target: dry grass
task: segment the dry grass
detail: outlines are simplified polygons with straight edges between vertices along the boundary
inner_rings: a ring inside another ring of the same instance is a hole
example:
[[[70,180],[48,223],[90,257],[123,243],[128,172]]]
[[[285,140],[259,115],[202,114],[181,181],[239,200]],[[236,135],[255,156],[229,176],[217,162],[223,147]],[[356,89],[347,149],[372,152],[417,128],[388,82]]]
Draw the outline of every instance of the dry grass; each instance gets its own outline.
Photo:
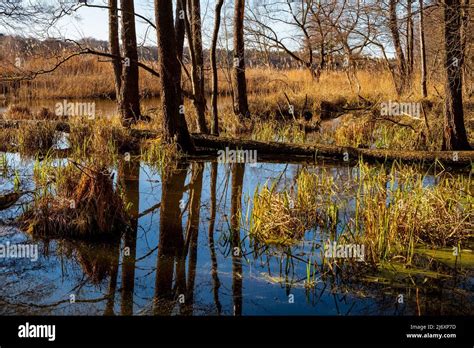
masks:
[[[257,187],[252,200],[253,204],[252,209],[248,218],[250,235],[258,240],[267,244],[273,244],[286,245],[295,243],[302,239],[307,231],[314,227],[323,225],[325,215],[323,209],[326,198],[333,187],[333,177],[314,175],[304,170],[298,174],[296,182],[297,189],[277,191],[277,180],[270,185],[266,184],[262,188]]]
[[[462,176],[452,176],[448,174],[437,176],[434,184],[428,185],[426,176],[420,173],[419,169],[404,165],[394,164],[391,169],[370,167],[360,162],[359,169],[358,189],[355,198],[355,215],[346,228],[346,232],[350,239],[363,243],[366,247],[366,256],[375,263],[395,257],[402,257],[407,263],[411,262],[415,245],[419,244],[437,247],[456,246],[472,237],[474,233],[474,202],[471,177]]]
[[[18,131],[17,139],[20,152],[30,154],[40,151],[47,151],[55,145],[59,139],[59,135],[56,131],[56,124],[48,122],[40,122],[38,123],[28,123],[20,124]]]
[[[390,169],[383,166],[369,166],[361,161],[357,167],[358,174],[351,177],[349,181],[335,182],[332,173],[323,170],[314,173],[303,170],[296,179],[296,194],[293,188],[277,191],[275,183],[257,189],[253,197],[253,205],[248,218],[250,234],[260,241],[269,244],[290,244],[302,239],[306,231],[314,227],[319,227],[324,235],[338,235],[338,244],[351,243],[363,244],[365,248],[365,261],[375,264],[394,259],[399,259],[410,265],[416,247],[421,245],[431,247],[453,247],[467,242],[474,234],[474,202],[471,177],[444,173],[430,177],[423,172],[421,167],[402,165],[394,163]]]
[[[111,175],[105,168],[97,167],[85,167],[79,164],[71,164],[63,168],[47,168],[48,172],[53,170],[55,184],[51,189],[47,189],[51,175],[47,173],[36,173],[40,178],[36,181],[43,184],[43,189],[25,213],[19,219],[24,230],[35,236],[52,237],[97,238],[102,238],[120,235],[126,227],[128,220],[123,202],[114,188]]]
[[[47,108],[42,108],[36,112],[32,112],[30,108],[14,104],[11,104],[3,115],[3,119],[8,120],[58,120],[57,116],[50,110]]]

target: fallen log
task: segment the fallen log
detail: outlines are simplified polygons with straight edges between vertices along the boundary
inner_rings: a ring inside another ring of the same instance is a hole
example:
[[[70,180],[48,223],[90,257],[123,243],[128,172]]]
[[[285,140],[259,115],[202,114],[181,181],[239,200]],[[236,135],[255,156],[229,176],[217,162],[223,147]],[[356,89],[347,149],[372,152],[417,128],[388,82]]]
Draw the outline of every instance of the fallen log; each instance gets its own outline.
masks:
[[[192,134],[192,138],[197,148],[207,149],[224,150],[226,147],[230,149],[257,150],[258,155],[268,155],[292,157],[297,156],[314,158],[316,160],[319,158],[329,158],[344,161],[358,160],[361,156],[365,161],[388,162],[393,161],[431,163],[438,161],[444,165],[455,166],[465,166],[474,162],[474,151],[407,151],[376,149],[369,149],[319,144],[295,144],[272,142],[265,142],[250,140],[226,138],[200,134]]]
[[[286,156],[288,160],[296,159],[298,162],[301,158],[312,159],[325,158],[348,162],[362,158],[366,161],[379,162],[391,162],[396,161],[432,164],[438,161],[444,165],[458,167],[469,165],[474,162],[474,151],[411,151],[357,148],[352,147],[321,144],[296,144],[276,142],[266,142],[236,138],[217,137],[217,136],[192,133],[191,136],[198,151],[198,154],[216,156],[218,150],[225,150],[226,147],[230,149],[257,150],[259,158],[273,158]],[[1,120],[0,128],[18,128],[22,122],[55,122],[57,131],[70,132],[70,126],[67,122],[59,121],[35,120]],[[158,138],[158,132],[151,130],[131,129],[130,133],[132,137],[141,140]]]

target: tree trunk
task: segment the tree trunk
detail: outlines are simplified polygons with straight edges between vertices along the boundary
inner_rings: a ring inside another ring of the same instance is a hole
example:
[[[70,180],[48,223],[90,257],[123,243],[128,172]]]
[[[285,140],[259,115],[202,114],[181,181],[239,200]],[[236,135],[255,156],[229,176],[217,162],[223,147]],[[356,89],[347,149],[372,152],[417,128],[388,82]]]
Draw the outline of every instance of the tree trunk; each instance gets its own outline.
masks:
[[[123,237],[124,249],[124,255],[122,263],[121,290],[122,299],[121,306],[121,315],[133,315],[134,294],[135,282],[136,250],[138,227],[139,201],[139,180],[140,166],[139,162],[135,161],[126,162],[122,160],[119,165],[118,180],[124,194],[125,203],[130,206],[130,215],[132,216],[130,228],[126,229]]]
[[[425,41],[424,26],[424,7],[423,0],[419,0],[420,14],[419,26],[420,42],[420,60],[421,86],[421,90],[422,98],[426,98],[428,94],[427,93],[427,80],[426,49]]]
[[[218,110],[218,81],[217,58],[217,43],[219,32],[221,20],[221,12],[224,0],[218,0],[216,4],[215,11],[215,20],[213,32],[212,39],[210,54],[210,58],[212,74],[212,97],[211,101],[212,107],[211,130],[211,134],[215,135],[219,135]]]
[[[443,150],[469,150],[470,146],[468,141],[464,123],[463,98],[462,93],[463,87],[462,68],[464,59],[463,54],[463,48],[461,34],[461,27],[462,23],[461,16],[461,0],[445,0],[444,9],[445,35],[445,84],[444,127]]]
[[[197,261],[198,255],[198,240],[200,220],[200,213],[204,163],[200,163],[194,162],[192,165],[192,178],[189,202],[189,212],[187,225],[185,252],[188,247],[189,253],[188,272],[186,292],[186,309],[185,314],[192,314],[192,309],[194,302],[194,293]]]
[[[192,40],[188,40],[192,49],[193,54],[192,77],[193,93],[194,97],[193,102],[197,116],[198,131],[205,134],[209,133],[206,123],[205,115],[206,103],[204,92],[204,62],[203,58],[202,35],[200,0],[190,0],[190,9],[191,15],[190,17],[191,23],[190,27],[191,31],[188,35],[188,38],[192,36]]]
[[[217,186],[218,166],[217,162],[211,162],[210,187],[210,213],[208,235],[208,242],[210,250],[211,260],[212,262],[211,273],[213,280],[213,290],[214,300],[216,307],[217,311],[217,315],[221,315],[222,306],[219,300],[219,295],[220,281],[218,275],[218,266],[214,240],[214,228],[216,219],[217,191]]]
[[[122,75],[121,104],[121,112],[122,124],[127,127],[136,122],[140,117],[139,77],[138,59],[136,35],[135,22],[134,0],[120,0],[122,12],[122,41],[124,58]]]
[[[185,28],[185,22],[186,0],[177,0],[175,20],[175,27],[177,47],[177,52],[178,62],[180,66],[183,61],[184,48]],[[182,78],[181,67],[180,72],[178,76],[178,84],[181,91],[181,82]],[[184,105],[184,99],[181,93],[180,100],[180,105]]]
[[[245,0],[235,0],[234,15],[234,70],[234,95],[235,99],[234,104],[234,113],[241,119],[248,118],[250,115],[247,96],[247,91],[245,69],[245,53],[244,30],[244,22]]]
[[[406,62],[401,43],[400,38],[397,15],[397,8],[396,8],[398,0],[390,0],[389,7],[389,28],[392,36],[393,44],[395,49],[398,69],[399,77],[400,81],[398,81],[397,86],[397,92],[400,96],[405,91],[407,81],[406,76]]]
[[[232,169],[232,174],[231,209],[231,229],[232,261],[232,288],[234,307],[234,316],[242,316],[242,290],[243,286],[242,275],[242,252],[240,230],[240,226],[242,207],[242,196],[243,182],[245,170],[245,164],[241,163],[234,163]]]
[[[470,18],[470,0],[463,0],[462,5],[462,26],[461,24],[462,47],[463,57],[467,58],[469,44],[472,43],[468,40],[470,40],[471,35],[469,31],[470,29],[469,27],[471,19]],[[464,63],[462,72],[463,70],[464,91],[463,91],[465,95],[469,95],[470,91],[468,87],[469,69],[468,64]]]
[[[186,0],[177,0],[176,10],[175,23],[175,27],[177,47],[177,55],[179,60],[183,60],[184,47],[185,29],[185,12],[187,9]]]
[[[185,152],[194,152],[194,146],[190,137],[181,103],[181,90],[179,77],[181,70],[177,57],[176,38],[173,25],[172,2],[168,0],[155,0],[155,11],[157,27],[157,41],[159,60],[160,85],[162,93],[161,99],[163,116],[163,136],[164,140],[169,142],[176,141],[177,145]]]
[[[412,9],[412,0],[408,0],[407,7],[407,75],[408,81],[406,82],[411,82],[411,79],[414,68],[414,27]]]
[[[119,106],[119,110],[121,110],[120,102],[121,90],[121,80],[122,66],[120,50],[119,33],[118,10],[117,4],[117,0],[109,0],[109,49],[111,54],[116,57],[112,59],[113,64],[114,76],[115,83],[116,99]]]
[[[165,168],[162,180],[162,190],[160,220],[160,229],[158,249],[157,264],[153,312],[156,315],[170,315],[175,303],[173,300],[173,277],[175,273],[175,262],[176,264],[176,280],[178,295],[184,295],[185,280],[183,279],[182,266],[182,261],[184,245],[182,226],[182,214],[180,204],[183,194],[187,171],[187,166],[178,163],[178,168],[169,167]]]

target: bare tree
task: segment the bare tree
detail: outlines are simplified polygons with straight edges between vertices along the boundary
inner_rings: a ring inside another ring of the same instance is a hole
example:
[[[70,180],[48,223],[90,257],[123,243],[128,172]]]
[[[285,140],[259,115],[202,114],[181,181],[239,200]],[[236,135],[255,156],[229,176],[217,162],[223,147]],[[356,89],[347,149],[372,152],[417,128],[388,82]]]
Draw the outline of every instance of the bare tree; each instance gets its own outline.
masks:
[[[424,0],[419,0],[419,7],[420,17],[419,21],[420,49],[420,62],[421,84],[421,93],[423,98],[427,97],[427,73],[426,50],[425,38],[424,15]]]
[[[157,41],[159,60],[160,85],[162,92],[161,102],[163,115],[163,135],[165,140],[169,142],[176,141],[177,145],[185,152],[194,152],[194,147],[187,126],[184,114],[184,110],[181,104],[180,69],[177,53],[176,36],[173,24],[173,8],[172,3],[168,0],[155,0],[155,10],[157,33]]]
[[[207,134],[208,130],[205,119],[206,103],[204,91],[204,62],[203,55],[202,30],[200,0],[189,0],[188,7],[191,14],[190,17],[190,25],[186,25],[192,64],[192,71],[193,103],[196,110],[197,116],[198,131]]]
[[[407,76],[409,79],[412,75],[414,68],[414,32],[413,9],[413,5],[412,0],[407,0]]]
[[[234,11],[234,90],[234,113],[240,117],[238,118],[248,118],[250,114],[248,103],[245,66],[246,66],[245,57],[244,26],[245,0],[235,0]]]
[[[398,0],[389,0],[389,27],[392,37],[393,45],[395,49],[398,71],[398,75],[399,83],[396,85],[398,94],[402,94],[405,90],[407,82],[407,64],[400,37],[400,30],[398,20],[397,12],[397,8]]]
[[[134,0],[121,0],[122,18],[121,33],[123,49],[124,63],[123,62],[121,89],[120,102],[122,124],[127,127],[136,122],[140,117],[139,75],[138,62],[137,43],[136,38],[135,19]]]
[[[224,0],[217,0],[215,8],[215,20],[212,38],[210,53],[210,59],[212,74],[212,97],[211,101],[212,109],[212,113],[211,134],[215,135],[219,135],[218,108],[217,102],[218,100],[218,81],[217,58],[217,43],[218,39],[221,20],[221,13]]]
[[[183,60],[184,48],[184,43],[186,27],[185,18],[187,4],[186,0],[177,0],[176,6],[175,23],[175,27],[177,47],[177,55],[179,63],[182,64]],[[180,69],[180,73],[178,76],[178,83],[180,87],[181,85],[182,75]],[[183,95],[181,93],[180,100],[180,104],[184,103]]]
[[[117,0],[109,0],[109,41],[109,49],[111,54],[115,56],[112,60],[113,67],[115,80],[115,84],[116,98],[120,105],[121,85],[122,64],[120,51],[119,32],[119,28],[118,13]],[[122,109],[119,105],[120,111]]]
[[[444,118],[444,127],[443,150],[467,150],[471,149],[467,136],[464,123],[463,96],[463,83],[462,68],[464,60],[464,56],[461,31],[462,23],[461,17],[462,13],[461,0],[444,0],[444,20],[445,42],[445,95]]]
[[[29,27],[33,30],[38,29],[38,26],[47,26],[51,25],[61,16],[56,13],[57,8],[43,0],[4,0],[0,2],[0,28],[2,27],[16,32],[21,29],[25,29]],[[34,18],[34,23],[32,23],[32,18]]]
[[[323,7],[319,4],[313,4],[314,0],[303,0],[295,4],[289,0],[281,2],[265,1],[259,2],[255,2],[255,8],[249,10],[248,20],[250,25],[247,29],[256,42],[261,42],[262,39],[272,44],[272,48],[283,51],[299,64],[307,69],[313,78],[318,79],[321,71],[325,67],[328,50],[326,49],[329,33],[319,15]],[[287,37],[283,36],[275,29],[274,25],[283,25],[292,27],[292,37]],[[316,65],[317,48],[319,51],[320,62]],[[310,20],[312,16],[314,20]]]

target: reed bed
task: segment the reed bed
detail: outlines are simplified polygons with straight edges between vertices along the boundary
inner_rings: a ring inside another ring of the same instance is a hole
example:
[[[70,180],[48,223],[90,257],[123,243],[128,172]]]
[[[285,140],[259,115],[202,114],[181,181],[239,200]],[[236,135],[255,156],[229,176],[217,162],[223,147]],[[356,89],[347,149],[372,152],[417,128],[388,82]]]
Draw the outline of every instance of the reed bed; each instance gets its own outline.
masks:
[[[370,166],[361,161],[351,172],[356,173],[348,179],[336,181],[331,173],[327,171],[312,172],[304,169],[296,178],[294,189],[277,190],[276,182],[257,189],[253,196],[253,203],[248,218],[250,235],[267,244],[289,244],[296,243],[304,237],[305,232],[315,228],[324,236],[332,237],[339,244],[357,244],[365,246],[365,261],[372,264],[393,260],[398,260],[410,265],[416,248],[421,247],[437,248],[458,247],[460,251],[474,236],[474,202],[471,176],[450,174],[443,171],[437,174],[423,171],[422,167],[403,165],[395,162],[391,167],[381,166]]]

